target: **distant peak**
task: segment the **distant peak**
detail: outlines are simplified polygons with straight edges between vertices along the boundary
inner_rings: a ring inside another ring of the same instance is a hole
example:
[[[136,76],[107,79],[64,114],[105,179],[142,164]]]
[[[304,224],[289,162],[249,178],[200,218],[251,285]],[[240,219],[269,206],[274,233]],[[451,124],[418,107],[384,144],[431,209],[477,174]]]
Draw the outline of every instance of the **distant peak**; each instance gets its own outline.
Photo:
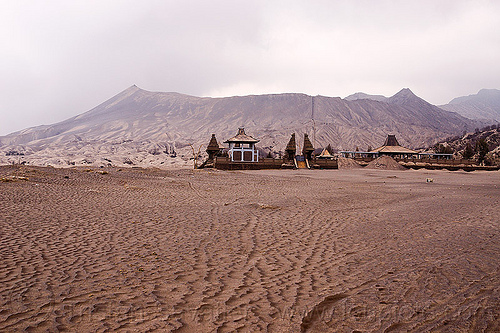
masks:
[[[397,96],[417,96],[408,88],[404,88],[402,89],[397,93],[392,97]]]
[[[478,93],[477,95],[498,95],[500,94],[500,90],[496,89],[481,89]]]
[[[127,95],[130,95],[138,91],[139,91],[143,90],[141,89],[134,84],[134,85],[131,86],[122,91],[115,96]]]
[[[141,90],[138,86],[134,84],[135,85],[133,85],[126,89],[126,91],[129,90],[135,90],[133,91]]]
[[[377,101],[384,101],[388,98],[382,95],[372,95],[361,92],[358,92],[343,98],[348,101],[353,101],[363,99],[365,99]]]
[[[394,104],[401,104],[399,105],[405,104],[409,102],[413,102],[422,99],[417,96],[408,88],[404,88],[401,90],[393,96],[388,99],[388,102]]]
[[[109,103],[114,104],[129,97],[133,95],[139,91],[141,91],[140,87],[139,89],[135,84],[119,93],[104,103]]]
[[[456,97],[447,104],[454,104],[469,103],[473,103],[477,102],[489,105],[498,105],[500,102],[500,90],[496,89],[481,89],[477,94],[473,94],[466,96]]]

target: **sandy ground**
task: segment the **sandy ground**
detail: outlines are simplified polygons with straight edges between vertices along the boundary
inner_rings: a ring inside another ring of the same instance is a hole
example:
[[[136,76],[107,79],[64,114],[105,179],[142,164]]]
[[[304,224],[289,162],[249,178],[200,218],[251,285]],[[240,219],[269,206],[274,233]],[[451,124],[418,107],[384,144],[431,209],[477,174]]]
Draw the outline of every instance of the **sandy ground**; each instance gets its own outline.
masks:
[[[360,169],[346,170],[291,170],[232,172],[197,170],[96,169],[90,170],[0,166],[0,332],[102,332],[106,331],[251,332],[498,332],[500,328],[500,172],[397,171]]]

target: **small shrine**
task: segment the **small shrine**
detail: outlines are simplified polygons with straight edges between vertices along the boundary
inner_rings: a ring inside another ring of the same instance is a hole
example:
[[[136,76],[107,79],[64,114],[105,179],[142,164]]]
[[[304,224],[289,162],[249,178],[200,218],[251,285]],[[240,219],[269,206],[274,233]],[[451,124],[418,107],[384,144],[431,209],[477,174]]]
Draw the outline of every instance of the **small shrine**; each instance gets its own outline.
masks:
[[[328,148],[324,148],[319,155],[316,156],[316,158],[321,159],[332,159],[335,157],[329,152]]]
[[[284,160],[285,162],[289,162],[293,163],[294,160],[296,155],[296,146],[295,133],[293,133],[285,149],[285,153]]]
[[[199,168],[211,168],[215,167],[215,160],[217,156],[221,156],[223,151],[224,147],[219,144],[214,133],[212,136],[206,150],[208,157],[202,164]]]
[[[312,153],[314,152],[314,148],[307,134],[304,134],[304,139],[303,148],[303,152],[302,150],[303,155],[306,160],[311,160],[312,158]]]
[[[213,161],[216,155],[220,154],[222,150],[215,136],[215,134],[212,134],[212,136],[208,146],[207,147],[206,151],[208,155],[208,160]]]
[[[255,146],[256,143],[260,141],[250,136],[245,133],[244,128],[239,128],[237,135],[224,142],[229,144],[229,154],[231,162],[259,162],[259,156],[258,151]]]

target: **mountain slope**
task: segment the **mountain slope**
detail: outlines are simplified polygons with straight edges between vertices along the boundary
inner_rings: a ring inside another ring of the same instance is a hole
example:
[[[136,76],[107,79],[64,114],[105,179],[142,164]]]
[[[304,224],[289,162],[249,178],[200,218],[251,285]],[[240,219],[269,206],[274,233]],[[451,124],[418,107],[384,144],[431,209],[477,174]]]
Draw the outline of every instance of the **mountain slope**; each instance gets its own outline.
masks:
[[[396,134],[401,143],[410,147],[423,146],[476,127],[476,123],[453,113],[442,110],[415,96],[409,89],[405,89],[383,102],[366,99],[349,101],[339,98],[319,96],[312,97],[304,94],[286,94],[239,96],[224,98],[202,98],[174,93],[150,92],[133,86],[87,112],[54,125],[30,128],[0,138],[0,150],[6,153],[11,152],[8,157],[2,156],[0,162],[8,162],[14,152],[25,154],[22,158],[40,164],[88,164],[102,163],[121,164],[125,161],[141,165],[186,162],[192,154],[190,144],[197,148],[202,144],[207,144],[213,132],[221,142],[234,135],[239,127],[244,126],[248,134],[260,139],[258,147],[277,153],[283,150],[291,133],[297,133],[299,147],[304,133],[308,133],[316,147],[329,144],[339,149],[352,149],[356,147],[379,146],[388,133]]]
[[[455,98],[447,104],[439,107],[442,109],[458,113],[465,117],[472,119],[490,119],[500,123],[500,90],[494,89],[482,89],[477,94]]]
[[[448,147],[451,148],[451,152],[455,153],[457,157],[464,157],[467,145],[472,150],[470,158],[477,160],[479,159],[480,150],[477,144],[480,140],[484,140],[488,148],[488,152],[485,161],[487,165],[500,165],[500,124],[488,126],[480,130],[478,128],[476,131],[444,140],[431,149],[430,150],[436,151],[436,146]]]

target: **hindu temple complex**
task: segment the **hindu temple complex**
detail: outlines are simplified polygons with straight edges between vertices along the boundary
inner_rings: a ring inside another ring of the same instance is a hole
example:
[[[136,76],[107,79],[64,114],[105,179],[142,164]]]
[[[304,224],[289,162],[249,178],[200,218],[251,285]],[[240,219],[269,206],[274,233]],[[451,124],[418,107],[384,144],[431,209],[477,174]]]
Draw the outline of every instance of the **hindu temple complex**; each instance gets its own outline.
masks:
[[[223,147],[222,149],[213,133],[206,151],[208,155],[208,159],[203,163],[201,167],[213,167],[218,169],[227,170],[264,169],[286,169],[301,168],[308,169],[312,168],[331,169],[338,169],[338,164],[336,159],[318,159],[313,154],[314,148],[306,133],[304,136],[304,144],[302,148],[302,155],[296,155],[297,149],[297,145],[295,139],[295,133],[293,133],[285,149],[285,154],[283,158],[272,158],[259,156],[259,152],[256,147],[259,140],[245,133],[244,128],[239,128],[237,134],[224,142],[230,146],[227,149]]]
[[[244,128],[239,128],[237,134],[224,142],[228,147],[222,146],[217,140],[213,133],[206,150],[208,155],[207,159],[199,168],[215,168],[223,170],[282,169],[338,169],[338,158],[325,148],[316,151],[307,134],[304,134],[303,143],[301,154],[297,155],[297,146],[295,133],[292,133],[290,139],[285,148],[284,157],[276,158],[259,156],[259,151],[256,146],[260,140],[246,134]],[[460,169],[469,170],[490,170],[492,167],[474,165],[472,160],[454,159],[452,154],[420,152],[401,146],[394,135],[388,135],[383,145],[370,151],[339,151],[340,157],[354,160],[361,166],[365,166],[370,162],[382,156],[388,156],[407,168],[420,169],[418,168],[456,170]]]

